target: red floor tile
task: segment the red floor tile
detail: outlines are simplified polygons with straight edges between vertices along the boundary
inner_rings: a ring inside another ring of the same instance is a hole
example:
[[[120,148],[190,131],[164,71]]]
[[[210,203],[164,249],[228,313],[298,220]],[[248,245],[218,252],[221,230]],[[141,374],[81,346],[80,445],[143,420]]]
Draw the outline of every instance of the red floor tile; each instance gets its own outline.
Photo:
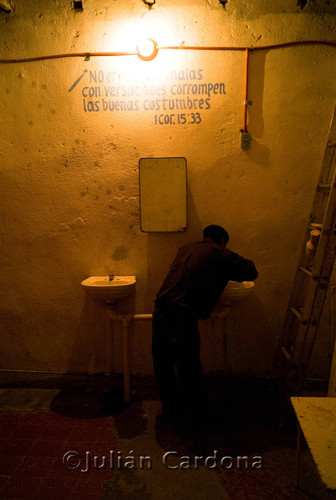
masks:
[[[52,457],[56,458],[63,452],[64,446],[65,441],[63,439],[59,440],[52,440],[38,439],[33,445],[29,451],[28,456],[43,457]]]
[[[76,484],[76,479],[69,477],[59,477],[50,477],[43,479],[39,493],[36,498],[47,500],[66,500],[72,498],[72,492],[74,491]],[[81,498],[77,496],[77,500],[81,500]]]
[[[80,425],[80,424],[83,419],[80,419],[67,417],[53,413],[49,414],[49,419],[48,424],[52,426],[55,426],[69,428],[73,427],[75,425]]]
[[[50,420],[50,413],[45,412],[28,412],[23,414],[21,423],[28,424],[43,426],[48,424]]]
[[[41,489],[43,482],[42,478],[33,477],[25,476],[16,477],[12,476],[8,480],[5,485],[2,492],[2,499],[8,499],[13,498],[17,500],[35,500],[38,498],[43,498],[39,493]]]
[[[115,437],[111,434],[107,434],[107,433],[102,436],[100,436],[96,442],[96,445],[100,447],[104,447],[107,449],[116,449],[117,447],[117,441]]]
[[[85,427],[78,425],[77,425],[72,428],[69,438],[69,440],[76,441],[95,441],[99,438],[101,433],[101,429],[97,428],[90,428],[92,427],[86,428]]]
[[[8,480],[8,477],[2,476],[0,474],[0,498],[2,498],[2,491],[3,491],[6,484]]]
[[[15,423],[5,423],[0,421],[0,438],[3,439],[1,438],[7,439],[13,435],[14,435],[19,426],[19,424]]]
[[[117,441],[115,437],[115,436],[112,435],[112,433],[107,433],[103,436],[100,436],[96,443],[100,448],[103,447],[104,447],[107,449],[116,449],[117,447]]]
[[[50,469],[55,461],[55,457],[43,457],[29,456],[24,459],[15,472],[14,477],[17,475],[22,475],[26,476],[28,475],[32,477],[47,477]]]
[[[17,425],[20,424],[23,418],[24,413],[20,412],[10,412],[12,413],[8,413],[0,415],[0,426],[7,424],[13,424]]]
[[[10,455],[23,456],[27,455],[32,448],[34,443],[34,439],[18,439],[8,438],[3,445],[1,452],[1,455],[10,456]]]
[[[105,482],[112,478],[113,472],[110,467],[110,450],[118,450],[115,438],[111,429],[111,417],[104,417],[96,419],[86,419],[70,418],[51,413],[37,412],[28,412],[19,414],[15,413],[0,416],[0,498],[26,500],[40,498],[44,500],[55,499],[96,499],[103,495]],[[73,457],[69,456],[70,451],[74,452]],[[87,459],[89,464],[89,470],[87,471]]]
[[[0,461],[0,476],[9,476],[15,473],[15,472],[24,460],[24,456],[9,455],[9,456],[3,455],[5,456],[1,456]]]
[[[52,425],[64,425],[67,427],[77,425],[81,425],[85,426],[85,422],[90,422],[94,419],[75,418],[57,414],[55,413],[50,413],[49,416],[49,424]]]
[[[81,456],[85,456],[86,452],[90,452],[91,454],[94,450],[94,446],[95,448],[96,441],[88,441],[76,440],[68,439],[64,445],[64,453],[70,451],[74,451],[78,452]]]
[[[103,479],[98,477],[95,481],[92,477],[80,477],[75,487],[73,492],[72,497],[75,500],[79,499],[84,500],[94,500],[101,498],[104,492],[104,487],[105,481],[110,478]]]
[[[28,423],[21,423],[16,429],[15,434],[15,438],[18,439],[34,439],[36,440],[41,434],[43,427],[39,425],[35,425]]]
[[[63,439],[65,441],[69,438],[71,431],[72,428],[61,425],[62,426],[54,425],[47,425],[42,431],[40,437],[41,439],[50,440],[59,440]]]

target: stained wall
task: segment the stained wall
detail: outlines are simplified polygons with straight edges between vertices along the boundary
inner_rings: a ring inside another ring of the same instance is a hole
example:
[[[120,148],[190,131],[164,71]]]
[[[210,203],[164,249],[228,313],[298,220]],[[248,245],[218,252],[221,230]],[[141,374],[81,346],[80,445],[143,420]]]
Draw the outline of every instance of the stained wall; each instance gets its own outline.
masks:
[[[203,226],[213,223],[225,226],[230,233],[232,249],[255,262],[260,274],[252,298],[232,309],[226,325],[227,337],[224,343],[222,323],[209,321],[202,325],[202,355],[206,371],[226,370],[236,374],[269,375],[323,155],[335,102],[336,49],[322,45],[309,45],[250,52],[247,127],[253,139],[249,151],[240,148],[240,133],[244,119],[245,51],[161,50],[153,61],[143,62],[135,55],[104,57],[76,57],[1,64],[0,81],[1,269],[0,273],[1,369],[58,372],[120,372],[122,368],[121,328],[116,324],[110,340],[110,325],[102,305],[86,297],[79,283],[86,277],[99,274],[137,275],[136,295],[119,303],[119,312],[151,312],[153,300],[179,245],[200,237]],[[83,12],[74,11],[71,1],[48,2],[15,0],[12,13],[0,12],[1,60],[51,55],[133,50],[138,36],[143,35],[156,39],[159,45],[249,47],[304,40],[335,40],[336,10],[325,1],[308,2],[303,9],[296,1],[252,2],[229,0],[225,6],[214,0],[158,0],[150,10],[141,0],[118,2],[85,0]],[[141,157],[184,156],[188,163],[188,227],[184,233],[145,233],[140,230],[138,162]],[[133,373],[152,374],[150,322],[139,322],[131,332],[132,366]],[[315,373],[324,376],[328,362],[327,342],[322,341]]]

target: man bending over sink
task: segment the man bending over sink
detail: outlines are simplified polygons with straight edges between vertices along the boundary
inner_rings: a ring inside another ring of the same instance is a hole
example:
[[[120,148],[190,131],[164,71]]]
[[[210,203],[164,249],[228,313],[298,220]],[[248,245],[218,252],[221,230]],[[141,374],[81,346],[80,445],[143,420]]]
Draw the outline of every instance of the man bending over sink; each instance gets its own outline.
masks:
[[[226,246],[229,240],[229,235],[223,227],[216,225],[209,225],[203,231],[203,240],[186,244],[180,248],[156,297],[153,318],[152,351],[155,375],[162,404],[162,414],[175,417],[187,413],[199,415],[204,411],[205,402],[201,385],[203,368],[200,358],[200,338],[197,319],[208,319],[225,287],[230,280],[239,282],[256,280],[258,273],[253,262],[229,250]],[[176,367],[178,375],[178,381],[175,372]]]

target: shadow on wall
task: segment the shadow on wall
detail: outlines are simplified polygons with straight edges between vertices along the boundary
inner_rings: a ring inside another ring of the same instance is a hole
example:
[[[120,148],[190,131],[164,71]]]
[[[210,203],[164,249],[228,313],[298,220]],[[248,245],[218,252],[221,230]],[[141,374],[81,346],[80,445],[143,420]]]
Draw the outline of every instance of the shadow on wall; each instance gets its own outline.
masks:
[[[252,101],[252,105],[248,105],[248,125],[247,127],[252,136],[251,149],[246,151],[249,160],[263,167],[270,167],[270,149],[259,142],[259,139],[263,139],[264,131],[263,102],[264,98],[265,67],[267,51],[259,51],[250,53],[249,60],[248,100]]]
[[[147,294],[145,307],[146,311],[152,312],[153,306],[153,302],[160,287],[179,248],[183,245],[191,241],[196,241],[202,239],[202,233],[203,227],[199,218],[196,205],[193,198],[189,185],[187,183],[187,230],[184,232],[160,233],[147,233],[147,238],[148,242],[147,249],[147,267],[148,271],[147,280],[148,281]]]
[[[276,345],[276,340],[273,332],[259,302],[255,292],[246,301],[238,302],[232,309],[227,320],[227,351],[226,370],[228,374],[238,375],[244,373],[249,373],[259,377],[270,375],[272,367]]]
[[[108,316],[105,301],[95,299],[86,296],[83,306],[77,330],[69,356],[68,371],[93,374],[96,373],[123,373],[123,341],[121,323],[120,321],[111,321]],[[135,295],[116,301],[115,312],[118,314],[133,314],[135,311]],[[133,324],[130,331],[134,332],[134,326]]]
[[[110,340],[108,336],[108,319],[102,303],[89,297],[85,297],[80,319],[69,356],[68,367],[69,372],[78,372],[91,373],[107,371],[109,361],[110,347]]]
[[[0,308],[1,328],[1,336],[3,344],[0,356],[0,361],[2,369],[10,369],[14,366],[16,369],[15,358],[20,356],[24,351],[25,357],[29,353],[25,351],[25,345],[21,339],[21,333],[24,329],[24,320],[22,311],[15,312],[5,307]],[[23,369],[28,368],[29,370],[30,366],[24,366]]]

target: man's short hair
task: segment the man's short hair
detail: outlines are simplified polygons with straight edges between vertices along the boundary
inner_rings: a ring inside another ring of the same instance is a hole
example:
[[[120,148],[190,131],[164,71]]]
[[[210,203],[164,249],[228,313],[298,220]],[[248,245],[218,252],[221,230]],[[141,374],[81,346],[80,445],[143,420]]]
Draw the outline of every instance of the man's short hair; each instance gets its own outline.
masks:
[[[222,227],[218,225],[210,225],[206,227],[205,227],[203,231],[203,237],[212,239],[215,243],[220,244],[221,244],[223,239],[225,244],[229,241],[229,235],[227,231]]]

